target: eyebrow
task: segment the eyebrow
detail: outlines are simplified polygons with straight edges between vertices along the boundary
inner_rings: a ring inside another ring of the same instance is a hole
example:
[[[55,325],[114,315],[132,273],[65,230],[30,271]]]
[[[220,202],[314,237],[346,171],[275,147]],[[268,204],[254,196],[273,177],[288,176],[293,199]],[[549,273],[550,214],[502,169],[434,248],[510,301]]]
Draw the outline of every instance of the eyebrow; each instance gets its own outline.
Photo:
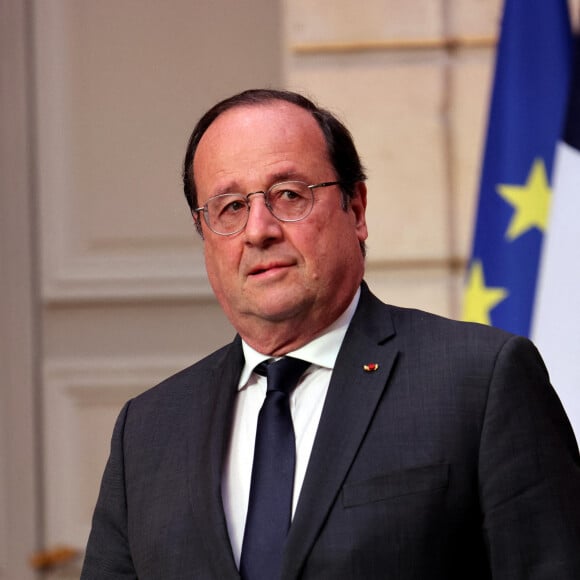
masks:
[[[280,182],[305,179],[303,175],[296,171],[288,171],[284,172],[280,172],[275,174],[271,177],[271,184],[275,184]]]

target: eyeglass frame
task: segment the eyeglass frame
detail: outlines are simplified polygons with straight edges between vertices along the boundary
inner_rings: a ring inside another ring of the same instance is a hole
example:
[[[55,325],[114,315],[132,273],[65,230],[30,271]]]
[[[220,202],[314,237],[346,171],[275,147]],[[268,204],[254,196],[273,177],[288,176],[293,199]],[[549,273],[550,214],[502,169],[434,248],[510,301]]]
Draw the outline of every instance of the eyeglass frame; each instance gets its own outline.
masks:
[[[259,194],[263,195],[266,208],[274,218],[283,223],[295,223],[306,219],[310,214],[314,206],[314,199],[313,190],[319,188],[328,187],[336,185],[342,185],[341,181],[330,181],[309,185],[305,182],[297,180],[289,180],[275,183],[266,190],[259,190],[245,194],[234,192],[228,192],[214,196],[207,201],[204,205],[191,210],[192,215],[198,215],[197,220],[194,220],[198,233],[203,237],[203,233],[201,227],[201,220],[198,214],[203,213],[205,223],[210,230],[217,235],[228,237],[239,233],[244,230],[247,225],[251,208],[250,201],[251,196]],[[269,202],[268,195],[271,190],[282,185],[292,183],[304,185],[311,191],[311,203],[310,208],[304,215],[296,219],[283,219],[274,214],[273,210]],[[239,195],[246,201],[246,218],[242,226],[238,229],[232,232],[226,233],[217,232],[211,226],[209,222],[208,211],[208,203],[213,199],[227,195]]]

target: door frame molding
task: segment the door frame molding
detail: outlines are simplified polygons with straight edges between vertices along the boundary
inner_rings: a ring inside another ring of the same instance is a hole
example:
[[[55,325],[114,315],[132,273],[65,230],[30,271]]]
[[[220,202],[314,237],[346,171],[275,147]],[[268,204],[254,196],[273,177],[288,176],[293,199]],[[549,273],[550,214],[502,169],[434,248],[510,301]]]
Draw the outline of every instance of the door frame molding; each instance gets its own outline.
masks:
[[[3,0],[0,4],[0,120],[0,291],[0,364],[1,374],[0,405],[0,514],[0,580],[16,579],[31,580],[37,577],[29,562],[32,554],[42,543],[40,467],[39,426],[40,329],[34,188],[34,130],[32,66],[32,0]]]

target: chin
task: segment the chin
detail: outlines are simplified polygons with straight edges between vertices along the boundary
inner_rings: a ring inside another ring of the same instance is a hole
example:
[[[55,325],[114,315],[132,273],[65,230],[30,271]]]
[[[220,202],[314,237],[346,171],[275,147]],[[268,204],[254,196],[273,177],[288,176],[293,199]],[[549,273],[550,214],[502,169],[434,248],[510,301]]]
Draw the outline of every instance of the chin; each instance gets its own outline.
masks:
[[[307,307],[303,300],[298,300],[294,297],[290,300],[286,300],[281,297],[272,297],[265,300],[259,301],[255,306],[254,314],[260,318],[273,322],[281,322],[300,317],[301,313],[305,311]]]

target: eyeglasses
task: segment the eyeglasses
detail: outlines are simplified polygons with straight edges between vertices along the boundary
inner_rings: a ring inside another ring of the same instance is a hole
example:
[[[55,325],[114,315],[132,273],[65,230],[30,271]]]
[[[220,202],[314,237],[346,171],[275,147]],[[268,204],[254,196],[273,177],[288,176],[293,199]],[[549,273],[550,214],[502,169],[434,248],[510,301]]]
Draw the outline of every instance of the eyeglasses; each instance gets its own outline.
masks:
[[[260,194],[264,196],[265,205],[273,216],[281,222],[296,222],[304,219],[311,213],[314,203],[314,189],[338,185],[339,181],[326,182],[310,185],[300,181],[287,181],[275,184],[265,191],[252,192],[245,195],[240,193],[228,193],[217,195],[209,199],[205,205],[191,211],[198,216],[202,213],[205,221],[210,230],[219,235],[226,236],[234,235],[245,228],[249,217],[251,196]]]

